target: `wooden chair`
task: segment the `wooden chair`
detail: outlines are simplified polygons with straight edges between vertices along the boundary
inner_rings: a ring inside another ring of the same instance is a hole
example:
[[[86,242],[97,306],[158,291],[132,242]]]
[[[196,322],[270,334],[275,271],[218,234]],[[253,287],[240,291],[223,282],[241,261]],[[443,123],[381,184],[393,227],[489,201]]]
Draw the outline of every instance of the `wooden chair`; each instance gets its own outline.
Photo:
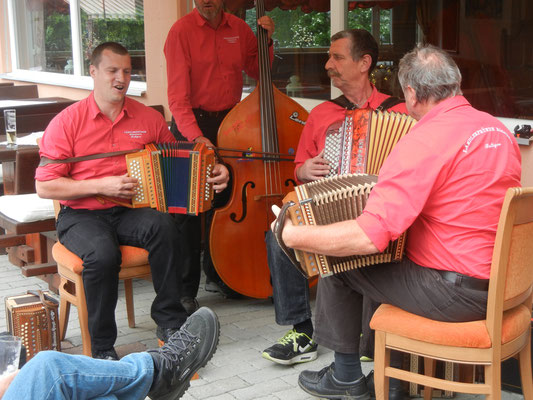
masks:
[[[52,247],[52,255],[57,264],[57,271],[60,277],[59,293],[60,297],[59,321],[60,339],[64,340],[67,328],[71,304],[77,307],[82,339],[83,354],[91,357],[91,343],[88,326],[88,318],[86,301],[82,276],[83,267],[82,260],[60,243],[58,242]],[[150,266],[148,260],[148,253],[145,249],[129,246],[120,246],[122,261],[119,279],[124,281],[126,304],[129,328],[135,327],[132,279],[137,278],[143,278],[151,275]],[[59,210],[59,201],[54,201],[56,208],[56,217]]]
[[[389,377],[412,382],[425,386],[424,399],[430,399],[434,388],[474,394],[485,394],[487,399],[501,399],[501,361],[515,356],[519,358],[522,389],[526,400],[533,399],[532,367],[531,362],[531,321],[533,282],[533,188],[510,188],[505,197],[498,226],[492,260],[486,320],[458,323],[439,322],[412,314],[390,305],[381,305],[373,316],[370,326],[376,331],[375,344],[375,380],[376,398],[380,400],[388,398]],[[467,383],[448,381],[434,377],[436,359],[464,364],[484,366],[484,383]],[[418,355],[424,357],[425,375],[390,367],[390,349]]]

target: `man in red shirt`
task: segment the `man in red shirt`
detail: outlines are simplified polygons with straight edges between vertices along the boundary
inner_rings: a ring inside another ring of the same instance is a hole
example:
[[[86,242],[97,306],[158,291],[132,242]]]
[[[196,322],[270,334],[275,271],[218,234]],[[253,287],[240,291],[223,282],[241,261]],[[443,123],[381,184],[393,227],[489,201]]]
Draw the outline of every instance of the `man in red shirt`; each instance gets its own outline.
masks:
[[[371,193],[364,211],[360,218],[322,226],[293,226],[288,220],[282,235],[286,246],[310,252],[338,256],[372,254],[383,250],[389,242],[408,229],[406,256],[402,262],[376,265],[349,271],[319,280],[317,299],[315,341],[334,350],[335,362],[319,371],[302,371],[298,384],[307,392],[322,398],[339,398],[343,396],[360,399],[369,399],[369,388],[362,372],[358,354],[363,296],[368,296],[375,301],[394,305],[416,314],[437,320],[459,322],[486,318],[486,303],[492,253],[501,206],[507,188],[520,185],[521,170],[519,149],[511,133],[495,118],[473,108],[461,94],[461,75],[455,63],[447,53],[432,46],[420,46],[405,55],[399,63],[399,78],[410,115],[419,120],[410,133],[399,141],[380,170],[378,182]],[[403,398],[401,392],[394,398]]]
[[[332,36],[328,62],[325,66],[334,86],[338,87],[344,94],[340,98],[325,102],[314,108],[310,114],[301,135],[295,159],[295,176],[298,182],[303,183],[323,178],[330,172],[329,162],[322,156],[327,133],[338,132],[345,120],[347,109],[361,108],[382,109],[406,113],[405,103],[380,92],[370,83],[369,76],[378,61],[378,44],[368,31],[361,29],[353,29],[339,32]],[[308,281],[297,271],[278,245],[271,232],[267,232],[268,263],[271,273],[276,320],[279,325],[294,325],[292,329],[274,345],[264,350],[262,356],[267,359],[284,365],[314,360],[317,356],[317,345],[312,339],[313,329],[309,299],[309,290]],[[364,356],[373,356],[373,336],[369,327],[364,333]],[[379,304],[368,303],[369,316],[371,316]]]
[[[243,86],[242,72],[257,80],[259,75],[257,39],[246,22],[223,11],[223,0],[195,0],[195,9],[175,23],[169,31],[164,48],[167,65],[169,107],[173,117],[171,129],[177,139],[205,143],[211,146],[217,144],[217,135],[219,126],[226,115],[241,99]],[[196,299],[200,279],[201,225],[200,217],[180,215],[175,217],[187,239],[181,244],[184,252],[183,291],[182,302],[190,314],[199,306]],[[206,239],[203,251],[203,268],[208,280],[206,287],[216,291],[220,290],[225,296],[235,296],[234,292],[223,283],[213,267],[209,253],[209,246]],[[273,54],[271,37],[274,31],[274,23],[269,16],[258,19],[258,25],[267,30],[270,43],[270,56],[272,61]],[[220,206],[226,203],[230,195],[228,190],[215,199],[215,206]],[[212,217],[212,211],[205,214],[206,226],[204,238],[209,238],[208,231]]]
[[[40,197],[60,200],[62,207],[56,222],[59,241],[83,260],[83,274],[93,358],[118,359],[114,347],[117,334],[114,312],[118,295],[118,274],[121,262],[120,244],[145,248],[148,252],[156,298],[152,304],[151,315],[157,325],[157,336],[164,342],[185,322],[187,315],[180,301],[181,282],[180,267],[181,255],[175,244],[180,240],[180,234],[171,216],[149,208],[127,208],[97,197],[103,196],[128,202],[134,195],[138,180],[128,176],[124,154],[75,162],[60,162],[66,159],[102,153],[111,153],[143,148],[147,143],[175,141],[162,116],[156,111],[126,97],[131,75],[131,60],[127,51],[120,43],[102,43],[95,49],[91,57],[90,74],[94,81],[94,90],[87,98],[65,109],[51,121],[42,138],[40,155],[53,161],[36,170],[36,190]],[[217,165],[211,181],[218,192],[227,186],[228,170],[222,165]]]

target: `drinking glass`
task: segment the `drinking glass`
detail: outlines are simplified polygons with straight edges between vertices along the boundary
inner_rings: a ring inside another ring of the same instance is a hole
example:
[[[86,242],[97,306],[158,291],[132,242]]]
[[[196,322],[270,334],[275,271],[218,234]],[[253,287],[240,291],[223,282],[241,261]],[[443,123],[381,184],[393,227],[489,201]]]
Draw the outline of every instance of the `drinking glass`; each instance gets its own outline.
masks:
[[[5,109],[4,112],[5,129],[7,140],[7,147],[16,147],[17,138],[16,115],[16,109]]]
[[[14,372],[18,369],[19,364],[19,360],[21,348],[21,339],[17,337],[10,336],[6,337],[0,337],[0,379]]]

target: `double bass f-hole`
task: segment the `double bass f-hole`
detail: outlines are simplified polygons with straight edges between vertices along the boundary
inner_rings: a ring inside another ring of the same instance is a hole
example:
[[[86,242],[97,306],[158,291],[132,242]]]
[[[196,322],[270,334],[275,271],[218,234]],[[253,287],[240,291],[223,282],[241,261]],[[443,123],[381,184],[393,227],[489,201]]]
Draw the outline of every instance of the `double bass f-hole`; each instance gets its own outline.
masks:
[[[288,179],[287,179],[284,183],[287,188],[291,182],[292,184],[292,186],[295,187],[297,185],[294,179],[290,178]]]
[[[247,213],[247,186],[249,186],[253,189],[257,185],[252,181],[248,181],[242,186],[241,195],[242,213],[241,217],[237,219],[235,213],[230,213],[230,218],[233,222],[238,223],[242,222],[246,217]]]

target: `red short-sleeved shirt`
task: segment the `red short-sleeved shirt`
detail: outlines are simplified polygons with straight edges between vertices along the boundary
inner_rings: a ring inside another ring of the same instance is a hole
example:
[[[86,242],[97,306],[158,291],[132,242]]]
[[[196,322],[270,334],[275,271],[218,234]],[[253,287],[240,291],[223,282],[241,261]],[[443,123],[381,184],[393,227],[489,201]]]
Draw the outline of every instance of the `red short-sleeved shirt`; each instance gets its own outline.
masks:
[[[345,117],[346,109],[330,101],[326,101],[313,109],[310,114],[302,131],[295,158],[295,178],[296,176],[296,171],[306,160],[316,157],[324,148],[327,133],[339,129],[344,121]],[[373,91],[366,103],[360,107],[365,108],[377,109],[385,99],[391,96],[381,93],[373,86]],[[400,103],[388,109],[391,111],[399,112],[407,114],[407,110],[404,103]]]
[[[389,242],[408,229],[406,253],[410,259],[420,265],[437,269],[449,270],[484,279],[489,277],[492,254],[497,226],[505,192],[509,187],[520,186],[521,168],[521,156],[515,139],[500,121],[488,114],[474,109],[462,95],[441,102],[427,113],[395,147],[381,168],[378,182],[372,191],[363,214],[356,220],[378,249],[383,250]]]
[[[122,112],[113,122],[101,113],[92,94],[87,98],[65,109],[52,120],[46,129],[40,144],[40,155],[52,159],[64,159],[102,153],[144,148],[145,144],[153,142],[168,142],[176,141],[170,132],[164,119],[160,113],[134,100],[126,98]],[[47,181],[63,177],[67,177],[77,180],[83,180],[122,175],[126,173],[127,169],[124,154],[115,157],[103,158],[73,163],[50,164],[36,169],[35,179],[39,181]],[[93,197],[70,200],[60,202],[72,208],[97,209],[105,209],[117,205],[111,202],[102,203]]]

